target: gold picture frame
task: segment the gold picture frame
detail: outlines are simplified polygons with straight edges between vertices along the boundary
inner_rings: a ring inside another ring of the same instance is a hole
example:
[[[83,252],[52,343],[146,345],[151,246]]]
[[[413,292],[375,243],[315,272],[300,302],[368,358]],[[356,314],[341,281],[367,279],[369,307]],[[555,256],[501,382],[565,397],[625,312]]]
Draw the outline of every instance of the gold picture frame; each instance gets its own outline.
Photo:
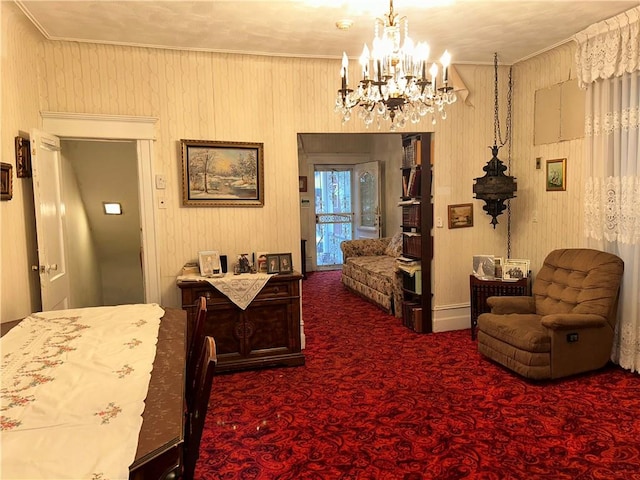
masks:
[[[473,226],[473,203],[467,203],[463,204],[448,205],[448,229],[471,227]]]
[[[546,160],[546,191],[566,191],[566,158],[562,158],[560,159]]]
[[[183,206],[200,207],[264,207],[264,172],[263,143],[207,141],[180,139],[183,171]]]

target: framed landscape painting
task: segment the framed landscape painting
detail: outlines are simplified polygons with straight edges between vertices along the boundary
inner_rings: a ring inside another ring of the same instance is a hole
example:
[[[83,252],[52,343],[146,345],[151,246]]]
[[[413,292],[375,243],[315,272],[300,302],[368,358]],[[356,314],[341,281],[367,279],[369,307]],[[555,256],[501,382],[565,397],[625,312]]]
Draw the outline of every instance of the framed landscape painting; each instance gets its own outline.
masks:
[[[206,206],[237,207],[255,206],[261,208],[264,204],[264,174],[263,143],[223,142],[182,139],[181,144],[183,175],[183,205],[198,207]]]
[[[468,203],[466,204],[448,205],[448,229],[469,227],[473,226],[473,203]]]

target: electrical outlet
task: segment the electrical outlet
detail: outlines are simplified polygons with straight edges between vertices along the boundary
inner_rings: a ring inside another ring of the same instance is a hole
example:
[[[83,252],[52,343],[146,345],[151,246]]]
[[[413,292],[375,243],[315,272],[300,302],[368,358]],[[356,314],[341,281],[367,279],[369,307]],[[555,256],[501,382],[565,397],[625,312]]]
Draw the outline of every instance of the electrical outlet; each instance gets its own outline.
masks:
[[[437,217],[436,220],[436,227],[439,228],[443,228],[443,222],[441,217]]]
[[[536,157],[536,169],[541,169],[541,157]]]

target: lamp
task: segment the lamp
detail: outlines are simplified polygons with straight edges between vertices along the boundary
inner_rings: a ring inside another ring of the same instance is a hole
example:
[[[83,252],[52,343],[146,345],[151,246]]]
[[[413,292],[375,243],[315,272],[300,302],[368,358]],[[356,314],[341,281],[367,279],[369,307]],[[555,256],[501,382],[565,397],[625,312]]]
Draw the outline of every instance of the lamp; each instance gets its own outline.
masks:
[[[408,119],[416,125],[429,112],[432,116],[432,124],[436,123],[435,111],[439,112],[442,119],[446,119],[446,106],[455,102],[458,98],[449,83],[448,77],[451,57],[447,50],[440,59],[442,70],[442,86],[437,87],[439,68],[435,61],[427,71],[430,47],[425,41],[415,44],[408,34],[408,21],[406,17],[398,18],[393,9],[393,0],[390,0],[390,11],[383,19],[377,18],[374,27],[373,49],[371,53],[366,43],[359,61],[362,68],[362,77],[355,90],[349,88],[348,73],[349,62],[346,53],[343,53],[341,72],[341,87],[338,91],[335,108],[336,112],[342,115],[343,123],[350,120],[352,109],[356,108],[359,116],[367,127],[377,118],[379,129],[383,120],[390,120],[390,131],[404,127]],[[401,34],[401,22],[404,26],[404,35]],[[401,47],[401,35],[403,40]]]
[[[493,218],[491,222],[494,229],[498,223],[497,218],[507,207],[504,202],[514,197],[517,190],[517,184],[514,177],[505,175],[507,168],[497,156],[499,149],[509,141],[509,160],[511,156],[510,152],[511,146],[510,138],[511,132],[511,112],[512,78],[510,69],[509,80],[507,126],[506,136],[503,142],[501,138],[498,111],[498,69],[497,52],[494,56],[495,79],[494,88],[495,95],[494,120],[494,144],[491,148],[492,152],[492,158],[483,168],[485,175],[474,179],[473,191],[475,198],[485,201],[484,211]]]

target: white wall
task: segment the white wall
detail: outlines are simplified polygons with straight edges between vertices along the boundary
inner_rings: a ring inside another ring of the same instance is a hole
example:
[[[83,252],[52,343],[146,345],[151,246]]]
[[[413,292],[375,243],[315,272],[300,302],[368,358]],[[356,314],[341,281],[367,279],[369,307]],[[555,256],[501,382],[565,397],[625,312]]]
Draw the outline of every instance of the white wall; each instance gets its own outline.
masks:
[[[75,172],[68,156],[62,150],[61,155],[61,162],[63,190],[62,194],[65,207],[64,228],[65,240],[70,254],[68,260],[70,297],[69,302],[70,308],[94,306],[102,305],[102,284],[100,268],[93,236],[89,223]]]

